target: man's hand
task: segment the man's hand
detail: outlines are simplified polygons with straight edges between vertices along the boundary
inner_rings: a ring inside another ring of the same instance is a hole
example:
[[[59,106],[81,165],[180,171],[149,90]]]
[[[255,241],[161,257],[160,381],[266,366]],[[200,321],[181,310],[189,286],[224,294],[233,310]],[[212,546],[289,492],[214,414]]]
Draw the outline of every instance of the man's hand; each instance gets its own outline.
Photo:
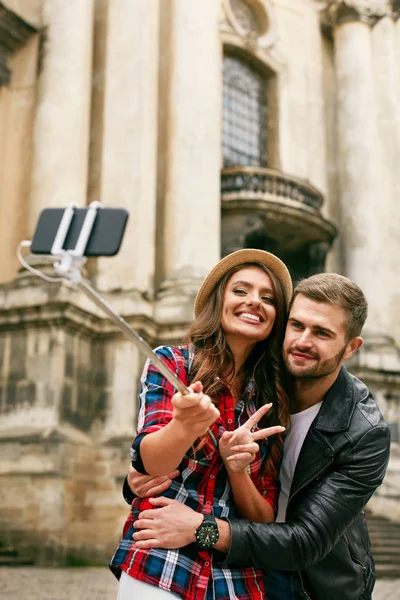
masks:
[[[199,437],[207,433],[209,427],[217,420],[220,415],[219,411],[213,403],[208,395],[203,394],[201,382],[195,382],[189,387],[190,393],[185,396],[178,392],[172,397],[173,413],[173,419],[181,425],[185,431],[189,431],[197,437]]]
[[[200,526],[203,521],[203,515],[196,512],[187,506],[176,500],[169,499],[164,497],[152,498],[148,501],[155,507],[160,507],[141,512],[138,519],[133,525],[137,531],[132,535],[137,547],[142,549],[153,548],[175,549],[183,547],[195,541],[195,530]]]
[[[174,471],[165,476],[155,477],[139,473],[139,472],[130,465],[127,477],[127,481],[130,488],[135,495],[141,498],[146,498],[160,495],[170,487],[173,479],[179,475],[179,470]]]
[[[285,427],[275,426],[259,430],[253,433],[252,429],[270,408],[273,404],[267,404],[258,409],[242,426],[231,432],[225,431],[221,437],[219,444],[219,450],[221,457],[228,472],[235,473],[243,472],[254,459],[259,451],[259,447],[256,441],[284,431]]]

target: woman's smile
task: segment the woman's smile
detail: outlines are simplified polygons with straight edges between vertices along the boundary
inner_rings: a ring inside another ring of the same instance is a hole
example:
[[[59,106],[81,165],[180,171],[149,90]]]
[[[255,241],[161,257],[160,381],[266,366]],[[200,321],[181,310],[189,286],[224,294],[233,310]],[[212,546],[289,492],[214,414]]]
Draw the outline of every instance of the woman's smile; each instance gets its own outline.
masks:
[[[249,321],[253,323],[260,323],[264,321],[261,316],[255,313],[247,312],[239,312],[241,313],[237,314],[238,318],[239,318],[245,321]]]

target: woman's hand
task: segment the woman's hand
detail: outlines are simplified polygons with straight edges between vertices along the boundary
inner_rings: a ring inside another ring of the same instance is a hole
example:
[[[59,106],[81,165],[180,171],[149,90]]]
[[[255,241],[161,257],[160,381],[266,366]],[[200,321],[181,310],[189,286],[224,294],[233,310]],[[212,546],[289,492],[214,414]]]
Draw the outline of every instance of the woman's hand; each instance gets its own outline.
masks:
[[[285,428],[281,426],[275,426],[259,430],[253,433],[252,428],[256,426],[258,422],[267,412],[271,408],[272,404],[267,404],[258,409],[248,420],[244,425],[231,432],[225,431],[221,437],[219,444],[219,451],[228,473],[237,473],[245,471],[254,459],[259,451],[259,447],[257,441],[278,433],[284,432]]]
[[[177,393],[172,397],[172,419],[164,426],[144,436],[140,443],[140,454],[145,471],[152,476],[164,476],[178,468],[186,452],[191,448],[198,438],[206,434],[211,424],[217,420],[220,414],[218,410],[212,403],[210,398],[202,393],[202,385],[199,381],[190,386],[188,395]]]
[[[209,396],[202,393],[203,386],[200,382],[195,382],[189,387],[190,393],[185,396],[178,392],[172,397],[173,413],[173,419],[182,426],[185,431],[195,434],[195,437],[199,437],[207,433],[209,427],[217,420],[220,415],[219,411],[212,402]]]

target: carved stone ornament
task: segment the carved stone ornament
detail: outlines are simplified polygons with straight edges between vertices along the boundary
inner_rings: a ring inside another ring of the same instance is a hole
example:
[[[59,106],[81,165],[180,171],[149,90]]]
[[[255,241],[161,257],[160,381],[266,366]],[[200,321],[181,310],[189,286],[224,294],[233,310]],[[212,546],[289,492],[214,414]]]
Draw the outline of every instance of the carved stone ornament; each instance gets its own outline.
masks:
[[[246,35],[256,35],[258,36],[262,34],[261,25],[257,20],[257,16],[252,6],[245,0],[230,0],[231,9],[235,19],[237,23]]]
[[[17,50],[25,44],[29,37],[37,31],[36,29],[24,21],[13,12],[6,8],[4,4],[0,1],[0,87],[9,83],[12,74],[7,66],[7,59],[9,55]]]
[[[392,4],[391,0],[323,0],[316,3],[321,11],[321,17],[322,25],[326,27],[333,27],[337,24],[347,21],[355,21],[357,20],[366,22],[372,26],[381,18],[392,13]]]
[[[272,46],[276,39],[275,28],[273,27],[271,14],[272,10],[269,0],[223,0],[224,11],[225,15],[225,23],[221,23],[223,29],[227,30],[227,27],[238,36],[244,40],[246,45],[263,48]]]

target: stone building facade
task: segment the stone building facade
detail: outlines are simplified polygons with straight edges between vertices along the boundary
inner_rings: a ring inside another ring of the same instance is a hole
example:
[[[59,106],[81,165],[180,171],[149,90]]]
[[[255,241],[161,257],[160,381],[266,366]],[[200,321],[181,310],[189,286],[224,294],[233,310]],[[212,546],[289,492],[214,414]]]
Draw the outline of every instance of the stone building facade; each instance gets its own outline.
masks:
[[[379,0],[0,0],[0,529],[0,538],[44,562],[105,561],[115,546],[127,509],[119,490],[129,462],[129,447],[135,430],[136,400],[143,357],[84,295],[61,284],[47,283],[19,268],[15,252],[20,240],[31,239],[38,215],[44,207],[84,206],[93,201],[130,210],[130,217],[122,248],[115,258],[90,259],[87,268],[91,281],[107,300],[152,346],[181,339],[192,316],[193,301],[201,280],[222,255],[245,246],[274,251],[286,261],[295,279],[326,269],[346,274],[362,286],[369,300],[370,314],[365,330],[365,344],[350,368],[371,386],[396,438],[400,424],[400,292],[397,276],[400,215],[400,2]],[[380,493],[379,502],[394,502],[400,492],[394,474]]]

